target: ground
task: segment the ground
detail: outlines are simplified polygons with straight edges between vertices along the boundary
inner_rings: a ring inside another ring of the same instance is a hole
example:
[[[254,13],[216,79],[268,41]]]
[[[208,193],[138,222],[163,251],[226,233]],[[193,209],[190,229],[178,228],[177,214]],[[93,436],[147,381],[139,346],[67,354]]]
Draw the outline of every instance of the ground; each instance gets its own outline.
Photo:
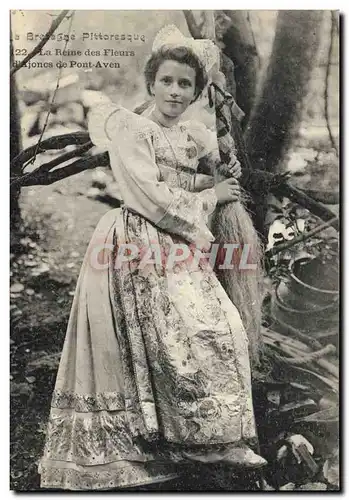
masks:
[[[11,266],[11,396],[11,489],[20,490],[31,490],[39,488],[39,477],[37,473],[37,462],[42,451],[46,421],[48,416],[50,399],[55,380],[55,376],[64,339],[66,326],[80,266],[89,240],[100,218],[110,207],[87,197],[86,193],[91,184],[91,172],[86,172],[49,186],[23,189],[21,200],[22,215],[25,225],[26,238],[22,239],[24,254],[12,259]]]

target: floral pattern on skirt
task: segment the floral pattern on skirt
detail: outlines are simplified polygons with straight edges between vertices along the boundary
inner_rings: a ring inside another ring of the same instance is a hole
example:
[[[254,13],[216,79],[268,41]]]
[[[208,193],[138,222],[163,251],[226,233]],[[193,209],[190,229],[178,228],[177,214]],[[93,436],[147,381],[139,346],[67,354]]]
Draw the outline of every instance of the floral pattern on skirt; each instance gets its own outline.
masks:
[[[155,242],[166,252],[180,239],[160,230],[140,216],[125,209],[118,209],[107,212],[97,227],[86,254],[77,285],[52,401],[45,448],[39,468],[42,486],[48,488],[83,489],[102,489],[145,484],[176,477],[176,449],[219,446],[255,440],[256,434],[253,412],[247,337],[237,310],[231,302],[211,269],[203,267],[193,272],[184,262],[170,271],[153,263],[139,270],[139,259],[115,269],[117,248],[122,243],[132,243],[144,248]],[[108,246],[107,263],[103,270],[93,269],[90,256],[101,243]]]

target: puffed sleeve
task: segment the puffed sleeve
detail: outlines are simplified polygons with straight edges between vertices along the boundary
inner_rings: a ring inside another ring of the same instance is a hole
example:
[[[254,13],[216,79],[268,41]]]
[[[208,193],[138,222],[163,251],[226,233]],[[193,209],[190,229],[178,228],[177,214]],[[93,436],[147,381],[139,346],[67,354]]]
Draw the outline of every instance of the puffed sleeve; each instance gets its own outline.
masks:
[[[202,123],[197,121],[192,120],[185,123],[197,146],[198,152],[198,157],[200,158],[216,151],[218,151],[218,145],[216,135],[214,132],[209,129]]]
[[[216,134],[205,126],[203,123],[192,120],[185,123],[191,136],[196,144],[198,151],[199,164],[197,172],[213,176],[216,168],[220,162],[219,149]]]
[[[117,106],[104,112],[100,110],[95,114],[90,113],[89,126],[91,139],[107,146],[110,157],[111,165],[125,205],[130,209],[140,214],[160,228],[181,237],[202,249],[208,249],[214,238],[207,225],[209,216],[214,210],[217,200],[214,188],[208,189],[198,193],[192,193],[180,188],[170,188],[165,182],[160,180],[160,171],[155,161],[155,152],[153,144],[153,137],[160,132],[156,124],[121,107]],[[99,132],[94,131],[95,126],[100,128]],[[97,117],[99,124],[94,122]]]

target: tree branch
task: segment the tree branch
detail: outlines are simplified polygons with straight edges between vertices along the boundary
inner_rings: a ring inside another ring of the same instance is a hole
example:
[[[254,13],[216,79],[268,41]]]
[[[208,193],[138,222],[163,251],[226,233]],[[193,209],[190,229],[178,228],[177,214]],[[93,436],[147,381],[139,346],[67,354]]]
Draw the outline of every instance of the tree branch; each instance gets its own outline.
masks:
[[[48,172],[58,165],[62,164],[71,159],[81,156],[93,147],[93,143],[90,141],[81,146],[58,157],[46,163],[41,165],[36,171],[41,173]]]
[[[276,355],[280,361],[296,365],[303,365],[311,363],[318,360],[323,357],[327,355],[336,353],[336,349],[334,345],[329,344],[316,351],[307,354],[288,348],[290,347],[282,345],[281,348],[284,352],[290,356],[290,357],[281,356],[277,354]],[[338,370],[332,364],[333,369],[332,374],[338,377]]]
[[[196,39],[201,39],[203,38],[202,31],[202,26],[199,26],[196,21],[192,10],[183,10],[183,12],[184,16],[185,16],[189,31],[192,37]]]
[[[305,193],[299,189],[286,182],[285,182],[272,192],[278,196],[282,195],[288,198],[292,201],[297,203],[303,207],[307,209],[312,213],[320,218],[326,222],[334,218],[334,213],[323,204],[316,201]],[[335,221],[331,221],[331,226],[334,227],[338,232],[340,228],[339,223],[338,217]]]
[[[73,150],[54,159],[49,162],[43,164],[32,172],[26,173],[19,176],[13,177],[10,186],[18,186],[29,185],[26,183],[31,181],[37,178],[42,178],[42,176],[57,166],[64,163],[70,159],[75,158],[81,156],[93,146],[92,142],[88,142],[80,147]]]
[[[59,15],[52,23],[50,28],[44,37],[32,51],[17,65],[11,68],[10,73],[11,77],[15,73],[37,54],[38,54],[45,45],[50,38],[50,37],[58,27],[69,12],[69,10],[63,10]]]
[[[40,173],[40,169],[20,177],[14,178],[11,183],[11,187],[20,187],[36,185],[48,185],[80,172],[100,166],[109,166],[109,156],[107,152],[96,155],[82,158],[66,166],[51,172],[44,171]]]
[[[40,147],[40,153],[44,152],[48,150],[60,149],[64,148],[69,145],[81,145],[86,143],[90,141],[90,137],[88,132],[73,132],[75,133],[64,134],[56,136],[51,137],[41,142]],[[16,171],[16,168],[20,167],[33,158],[37,149],[37,144],[36,144],[28,148],[23,151],[12,160],[11,165],[11,171]]]

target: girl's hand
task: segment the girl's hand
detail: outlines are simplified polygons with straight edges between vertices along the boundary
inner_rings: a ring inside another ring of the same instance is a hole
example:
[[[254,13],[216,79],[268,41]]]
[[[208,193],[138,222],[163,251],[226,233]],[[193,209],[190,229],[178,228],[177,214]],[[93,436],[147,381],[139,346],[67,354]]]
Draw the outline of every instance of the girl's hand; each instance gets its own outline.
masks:
[[[195,192],[200,192],[206,189],[208,189],[214,187],[215,182],[214,181],[214,177],[209,175],[203,174],[196,174],[194,178],[193,177],[194,182],[193,189],[191,189]]]
[[[228,166],[229,168],[230,175],[236,179],[240,178],[242,173],[241,165],[236,156],[234,155],[232,155]]]
[[[216,184],[215,188],[217,199],[217,203],[220,204],[238,201],[240,198],[240,186],[238,181],[234,178],[230,178]]]

